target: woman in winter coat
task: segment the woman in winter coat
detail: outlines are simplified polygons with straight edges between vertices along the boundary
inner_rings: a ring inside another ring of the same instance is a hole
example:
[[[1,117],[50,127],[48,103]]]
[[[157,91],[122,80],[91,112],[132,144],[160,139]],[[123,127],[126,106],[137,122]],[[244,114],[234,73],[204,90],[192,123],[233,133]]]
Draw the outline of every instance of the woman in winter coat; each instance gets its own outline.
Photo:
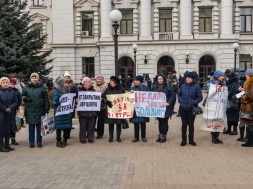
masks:
[[[115,76],[111,76],[110,79],[110,83],[109,83],[107,88],[103,94],[102,93],[103,102],[108,106],[111,108],[113,105],[111,101],[107,100],[106,95],[115,94],[120,94],[125,93],[125,90],[123,89],[119,79]],[[121,129],[122,131],[121,125],[122,125],[124,120],[122,119],[114,119],[108,118],[108,115],[106,110],[106,123],[110,124],[109,125],[109,142],[113,142],[114,124],[118,125],[117,126],[117,141],[120,142],[121,142],[121,137],[120,139],[121,133]]]
[[[26,121],[29,125],[29,138],[30,148],[34,148],[35,133],[35,129],[36,127],[36,132],[37,144],[38,148],[42,148],[41,124],[41,116],[45,116],[45,114],[49,112],[49,105],[48,94],[46,89],[43,84],[39,79],[39,75],[36,73],[32,73],[30,76],[30,80],[28,81],[26,86],[23,89],[23,93],[22,93],[24,104],[25,102],[25,113]]]
[[[138,142],[139,140],[139,135],[140,125],[141,127],[141,137],[143,142],[147,142],[146,135],[146,122],[149,122],[149,118],[147,117],[137,117],[135,110],[134,113],[133,118],[129,119],[131,120],[129,121],[134,123],[134,136],[135,136],[132,142]],[[128,90],[133,93],[135,91],[150,91],[149,87],[143,83],[144,77],[140,75],[137,75],[135,78],[134,83],[135,85]]]
[[[166,137],[168,132],[169,127],[168,122],[169,118],[173,115],[173,108],[171,105],[171,104],[175,104],[176,96],[173,88],[171,84],[169,83],[167,83],[166,77],[163,73],[159,73],[155,78],[155,83],[153,87],[153,91],[158,92],[162,92],[166,94],[166,108],[165,117],[163,118],[158,118],[159,125],[158,123],[159,131],[158,139],[155,141],[162,143],[166,141]]]
[[[97,112],[97,139],[101,139],[103,137],[104,133],[105,114],[106,110],[106,106],[102,101],[101,103],[101,108],[99,112]],[[107,85],[104,81],[104,76],[100,75],[97,75],[96,78],[96,83],[94,84],[94,88],[96,92],[101,92],[102,95],[105,91],[107,87]]]
[[[86,143],[86,137],[88,138],[88,142],[90,143],[94,143],[94,135],[95,125],[97,113],[96,111],[78,111],[79,121],[80,125],[79,138],[81,143]],[[82,91],[93,92],[95,92],[94,88],[91,83],[91,79],[88,77],[84,77],[82,80]],[[79,100],[80,99],[77,99],[77,103]]]
[[[232,102],[232,100],[234,101],[237,99],[233,100],[233,98],[238,91],[238,79],[233,72],[229,72],[231,73],[227,73],[226,78],[227,76],[226,81],[227,79],[226,85],[228,89],[228,96],[229,106],[228,106],[226,111],[227,117],[227,123],[228,127],[226,131],[223,132],[223,134],[236,135],[237,135],[237,130],[239,118],[239,110],[238,103]],[[233,125],[233,132],[231,132],[231,129]]]
[[[52,104],[54,108],[54,126],[56,130],[56,141],[57,139],[56,145],[57,147],[64,148],[66,145],[67,147],[67,139],[68,139],[70,134],[70,130],[72,126],[72,113],[61,115],[55,116],[57,108],[61,105],[60,98],[63,95],[67,93],[68,93],[68,83],[66,79],[62,77],[59,77],[55,80],[54,85],[53,96],[52,100]],[[63,132],[63,142],[61,136],[62,130]]]
[[[201,89],[199,85],[195,80],[195,76],[194,72],[188,72],[186,76],[186,80],[184,84],[183,83],[178,94],[178,100],[180,104],[179,109],[181,117],[182,125],[182,139],[181,146],[185,146],[187,142],[187,138],[186,136],[187,130],[187,126],[189,126],[189,142],[192,146],[196,146],[196,144],[194,141],[194,127],[195,115],[192,115],[192,110],[194,106],[197,107],[200,102],[201,102],[203,98]]]
[[[253,69],[250,69],[246,70],[246,80],[244,84],[244,88],[240,87],[239,86],[239,91],[245,91],[245,93],[241,98],[241,108],[240,106],[241,111],[248,113],[252,115],[253,109]],[[240,121],[242,125],[245,125],[249,127],[249,134],[247,142],[241,145],[243,147],[253,147],[253,121],[251,120],[247,120],[240,117]]]
[[[209,91],[210,84],[213,84],[221,86],[226,86],[224,79],[224,72],[223,72],[219,70],[215,71],[215,72],[212,78],[211,78],[209,83],[208,84],[208,89],[207,89],[209,93]],[[222,143],[220,144],[224,143],[219,139],[219,134],[221,133],[217,132],[211,132],[212,139],[212,143],[217,144]]]
[[[10,131],[11,131],[15,129],[12,127],[16,127],[15,122],[15,120],[16,110],[18,106],[18,102],[16,94],[14,90],[11,90],[13,89],[9,87],[9,79],[3,76],[0,80],[0,129],[0,151],[3,152],[8,152],[16,149],[10,147],[9,143],[10,135]],[[5,138],[5,142],[3,142],[3,138]]]

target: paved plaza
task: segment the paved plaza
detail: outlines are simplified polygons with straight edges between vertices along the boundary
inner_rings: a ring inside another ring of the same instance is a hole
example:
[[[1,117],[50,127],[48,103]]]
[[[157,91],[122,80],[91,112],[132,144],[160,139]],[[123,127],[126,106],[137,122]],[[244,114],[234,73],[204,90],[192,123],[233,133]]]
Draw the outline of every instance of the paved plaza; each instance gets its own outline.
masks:
[[[22,129],[17,135],[17,140],[21,145],[15,146],[16,150],[8,153],[0,153],[0,189],[17,188],[39,188],[65,189],[70,188],[75,189],[176,189],[185,188],[189,189],[204,188],[245,189],[253,187],[253,148],[241,148],[241,142],[235,141],[238,136],[232,136],[221,134],[220,139],[224,140],[224,144],[212,144],[210,133],[198,129],[201,119],[201,115],[195,120],[195,141],[198,145],[194,147],[188,144],[184,147],[180,147],[181,137],[180,129],[181,127],[181,119],[175,116],[169,122],[170,127],[167,142],[160,144],[155,141],[158,133],[157,123],[153,118],[147,126],[147,143],[140,142],[136,143],[132,143],[133,135],[133,125],[130,123],[130,128],[122,131],[122,142],[108,143],[108,125],[106,125],[104,137],[92,144],[80,144],[78,137],[78,123],[76,119],[67,148],[57,148],[55,144],[55,133],[49,136],[43,137],[43,149],[36,148],[32,149],[28,148],[28,127]]]

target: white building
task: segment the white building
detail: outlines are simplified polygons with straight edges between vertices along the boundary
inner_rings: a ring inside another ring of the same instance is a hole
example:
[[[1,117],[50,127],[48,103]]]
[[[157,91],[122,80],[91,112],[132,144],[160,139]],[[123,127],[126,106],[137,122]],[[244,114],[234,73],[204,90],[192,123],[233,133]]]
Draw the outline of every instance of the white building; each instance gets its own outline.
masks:
[[[120,23],[118,52],[119,60],[118,65],[119,73],[123,79],[128,75],[133,76],[139,74],[149,73],[151,79],[162,69],[166,74],[175,69],[181,74],[186,70],[197,70],[200,76],[206,79],[209,74],[217,69],[224,70],[234,67],[234,54],[233,43],[238,40],[239,46],[237,53],[236,66],[245,69],[249,68],[252,59],[253,47],[252,17],[253,7],[253,0],[29,0],[29,8],[34,15],[34,22],[43,24],[43,33],[48,33],[47,43],[44,48],[53,48],[52,56],[54,59],[52,76],[55,78],[63,74],[66,70],[70,72],[75,82],[79,81],[83,74],[87,74],[93,78],[98,74],[104,74],[107,82],[110,76],[115,74],[113,30],[111,21],[109,15],[112,10],[117,9],[122,12],[123,17]],[[136,70],[134,70],[134,55],[132,47],[133,43],[138,45],[136,56]],[[190,62],[186,63],[186,52],[189,52],[188,61]],[[144,63],[146,53],[147,64]]]

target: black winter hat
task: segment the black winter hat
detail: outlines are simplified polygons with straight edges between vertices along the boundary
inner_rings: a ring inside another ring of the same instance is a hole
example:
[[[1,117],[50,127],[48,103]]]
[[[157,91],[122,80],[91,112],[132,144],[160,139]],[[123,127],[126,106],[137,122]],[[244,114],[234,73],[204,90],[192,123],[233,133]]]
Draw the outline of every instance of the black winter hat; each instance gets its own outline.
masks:
[[[119,78],[115,76],[111,76],[110,79],[111,80],[118,84],[120,83],[120,82]]]
[[[135,80],[138,80],[142,83],[144,79],[144,77],[140,75],[137,75],[135,78]]]
[[[186,77],[191,78],[194,80],[195,78],[195,73],[193,72],[188,72],[186,76]]]

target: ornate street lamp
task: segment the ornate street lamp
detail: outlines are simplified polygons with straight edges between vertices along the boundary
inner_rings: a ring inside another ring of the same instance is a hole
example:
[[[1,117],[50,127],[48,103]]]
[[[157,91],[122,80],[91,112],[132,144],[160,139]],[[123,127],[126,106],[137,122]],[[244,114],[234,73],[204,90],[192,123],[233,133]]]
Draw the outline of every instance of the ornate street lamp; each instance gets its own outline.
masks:
[[[189,57],[188,59],[190,52],[187,50],[185,54],[186,54],[186,60],[185,61],[187,65],[189,62]]]
[[[134,54],[134,74],[137,75],[136,66],[136,56],[137,48],[138,48],[137,44],[133,44],[132,47]]]
[[[237,50],[239,47],[239,43],[238,42],[234,42],[233,46],[234,50],[234,72],[236,75],[236,60]]]

